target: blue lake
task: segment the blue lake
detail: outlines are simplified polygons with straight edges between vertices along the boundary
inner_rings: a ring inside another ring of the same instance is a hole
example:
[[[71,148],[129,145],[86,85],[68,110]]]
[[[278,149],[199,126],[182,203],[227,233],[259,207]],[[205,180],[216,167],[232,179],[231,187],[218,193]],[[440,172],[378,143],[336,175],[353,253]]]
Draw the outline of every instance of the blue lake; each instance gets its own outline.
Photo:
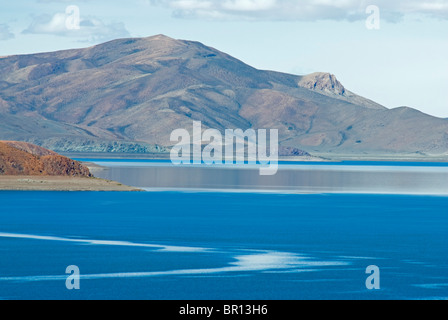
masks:
[[[235,192],[223,192],[221,184],[218,192],[149,192],[133,193],[81,192],[0,192],[0,299],[294,299],[448,299],[448,197],[431,195],[327,193],[303,194]],[[67,290],[65,270],[70,265],[78,266],[81,273],[81,290]],[[368,276],[366,269],[370,264],[380,267],[381,290],[368,290],[365,283]],[[408,176],[415,171],[404,170]]]

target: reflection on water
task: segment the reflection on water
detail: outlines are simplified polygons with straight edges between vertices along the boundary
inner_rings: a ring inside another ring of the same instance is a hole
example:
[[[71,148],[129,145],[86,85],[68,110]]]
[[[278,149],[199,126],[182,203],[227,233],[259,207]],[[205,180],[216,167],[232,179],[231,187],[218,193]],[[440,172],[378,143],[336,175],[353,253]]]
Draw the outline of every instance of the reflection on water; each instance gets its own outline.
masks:
[[[448,166],[419,166],[401,164],[393,165],[343,165],[303,164],[280,164],[277,174],[273,176],[261,176],[257,167],[242,167],[232,166],[210,167],[205,165],[197,166],[173,166],[170,162],[121,161],[94,161],[98,164],[107,168],[93,171],[95,176],[102,178],[118,181],[124,184],[151,190],[229,191],[234,191],[298,193],[384,193],[407,194],[433,194],[448,195]]]

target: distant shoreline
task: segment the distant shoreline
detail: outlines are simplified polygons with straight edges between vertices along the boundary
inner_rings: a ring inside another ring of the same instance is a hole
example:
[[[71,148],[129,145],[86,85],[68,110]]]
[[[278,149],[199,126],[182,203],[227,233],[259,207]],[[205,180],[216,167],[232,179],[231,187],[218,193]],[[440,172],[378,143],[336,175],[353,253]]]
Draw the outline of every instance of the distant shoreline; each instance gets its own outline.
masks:
[[[387,154],[371,155],[349,154],[316,153],[315,153],[310,157],[297,157],[293,156],[287,157],[279,157],[279,162],[332,162],[355,161],[380,162],[384,161],[399,162],[448,162],[448,155],[430,155],[408,154]],[[150,160],[154,161],[161,160],[170,160],[170,154],[154,154],[124,153],[59,153],[73,159],[118,159],[141,160]]]
[[[124,185],[117,182],[97,178],[77,177],[45,176],[0,176],[0,191],[117,191],[115,192],[121,191],[125,192],[134,191],[143,191],[141,189]]]
[[[132,160],[148,160],[155,161],[159,160],[168,161],[170,160],[170,154],[158,154],[126,153],[69,153],[61,152],[60,154],[73,159],[118,159],[123,160],[127,159]],[[288,157],[279,157],[279,162],[286,161],[309,162],[323,162],[334,161],[329,159],[325,159],[313,156],[292,156]]]

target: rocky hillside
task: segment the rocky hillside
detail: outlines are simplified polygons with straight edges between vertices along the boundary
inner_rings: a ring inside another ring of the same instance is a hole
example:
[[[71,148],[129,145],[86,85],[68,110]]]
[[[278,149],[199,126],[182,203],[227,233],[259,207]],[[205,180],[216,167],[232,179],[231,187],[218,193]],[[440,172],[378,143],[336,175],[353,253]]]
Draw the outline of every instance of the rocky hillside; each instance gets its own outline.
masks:
[[[258,70],[222,52],[197,42],[178,40],[160,35],[146,38],[116,40],[88,48],[47,53],[4,57],[0,58],[0,139],[27,141],[56,151],[93,152],[124,152],[147,153],[167,152],[172,144],[170,134],[174,129],[183,128],[192,131],[192,120],[202,121],[203,129],[214,128],[223,132],[227,128],[278,129],[281,147],[302,150],[311,153],[361,154],[366,155],[405,153],[444,155],[448,153],[448,121],[436,118],[407,107],[389,109],[351,92],[333,75],[326,73],[315,73],[303,76]]]
[[[11,141],[0,141],[0,175],[16,175],[39,176],[61,176],[84,177],[91,177],[89,169],[80,163],[46,149],[27,143]]]

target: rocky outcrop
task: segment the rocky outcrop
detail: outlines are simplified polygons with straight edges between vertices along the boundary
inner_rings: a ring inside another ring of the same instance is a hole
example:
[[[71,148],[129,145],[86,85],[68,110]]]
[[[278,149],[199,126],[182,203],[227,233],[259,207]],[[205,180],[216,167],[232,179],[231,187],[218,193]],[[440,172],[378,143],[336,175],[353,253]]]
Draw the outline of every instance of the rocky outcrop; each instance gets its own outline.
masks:
[[[15,175],[38,176],[59,176],[82,177],[90,177],[92,176],[88,168],[81,164],[81,163],[55,153],[51,151],[28,143],[8,141],[0,142],[0,175]]]
[[[327,73],[316,72],[318,73],[313,73],[302,77],[298,84],[301,87],[312,90],[318,90],[333,94],[340,95],[344,95],[346,91],[343,85],[338,81],[334,75]]]
[[[286,157],[311,157],[311,153],[310,155],[308,152],[301,150],[297,148],[291,147],[285,147],[281,146],[279,149],[279,156]]]

